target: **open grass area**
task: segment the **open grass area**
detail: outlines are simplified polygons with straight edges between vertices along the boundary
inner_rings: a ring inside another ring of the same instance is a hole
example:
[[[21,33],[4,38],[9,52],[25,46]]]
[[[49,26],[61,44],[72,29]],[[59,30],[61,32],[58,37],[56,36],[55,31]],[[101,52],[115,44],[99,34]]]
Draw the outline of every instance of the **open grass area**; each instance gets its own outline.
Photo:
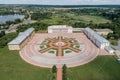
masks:
[[[120,80],[120,74],[119,76],[120,72],[120,62],[119,64],[114,56],[98,56],[96,59],[89,63],[78,67],[68,69],[68,72],[67,70],[69,80]]]
[[[94,24],[97,24],[111,22],[110,20],[106,19],[103,17],[99,16],[85,15],[77,15],[70,13],[62,13],[60,14],[55,14],[49,19],[44,19],[40,20],[40,22],[45,23],[47,23],[51,25],[56,24],[68,24],[66,25],[73,24],[75,22],[81,22],[89,24],[91,20]]]
[[[46,68],[42,68],[31,65],[27,63],[21,59],[18,53],[18,51],[9,51],[7,47],[3,48],[0,48],[0,80],[50,80],[52,77],[51,69]]]
[[[0,79],[3,80],[51,80],[53,76],[52,72],[51,74],[51,69],[46,68],[42,68],[31,65],[27,63],[21,59],[18,53],[18,51],[9,51],[6,46],[5,48],[0,48]],[[69,80],[120,80],[120,74],[119,76],[120,70],[120,64],[119,64],[114,56],[98,56],[96,59],[89,63],[84,65],[73,68],[68,69],[67,74],[67,78],[68,76]]]
[[[81,16],[76,16],[75,19],[82,21],[80,22],[89,23],[90,21],[94,21],[92,22],[96,24],[102,23],[111,22],[111,21],[99,16],[95,16],[87,15],[79,15]]]

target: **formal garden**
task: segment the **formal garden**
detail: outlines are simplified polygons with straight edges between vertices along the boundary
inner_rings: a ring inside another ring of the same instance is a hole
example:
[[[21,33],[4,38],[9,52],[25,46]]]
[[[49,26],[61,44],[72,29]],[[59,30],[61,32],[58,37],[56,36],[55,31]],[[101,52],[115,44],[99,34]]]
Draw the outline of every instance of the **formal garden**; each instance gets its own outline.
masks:
[[[70,57],[73,53],[73,55],[77,53],[78,50],[78,52],[83,50],[84,48],[84,44],[81,44],[78,42],[79,41],[73,38],[63,37],[64,36],[60,37],[61,36],[57,37],[48,38],[42,41],[40,45],[40,50],[39,48],[40,51],[38,52],[41,52],[43,54],[54,54],[52,55],[57,56],[58,55],[58,51],[60,48],[61,46],[62,48],[62,52],[63,56],[66,56],[64,55],[69,56],[70,53]],[[69,55],[66,55],[67,54]]]

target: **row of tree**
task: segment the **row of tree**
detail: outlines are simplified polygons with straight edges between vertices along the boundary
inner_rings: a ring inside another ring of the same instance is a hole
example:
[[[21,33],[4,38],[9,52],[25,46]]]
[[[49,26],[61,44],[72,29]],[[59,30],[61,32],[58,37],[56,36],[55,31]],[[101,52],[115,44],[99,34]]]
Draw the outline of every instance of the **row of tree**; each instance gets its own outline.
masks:
[[[31,15],[31,19],[35,20],[46,19],[50,18],[52,15],[52,13],[48,12],[38,12],[34,13]]]
[[[5,31],[0,31],[0,38],[4,36],[5,35]]]
[[[0,48],[1,48],[5,47],[8,43],[16,37],[17,37],[18,33],[10,33],[5,35],[1,37],[0,38]]]
[[[35,23],[26,25],[22,25],[18,27],[17,28],[17,32],[22,32],[31,27],[35,28],[35,31],[43,30],[47,30],[47,29],[49,25],[46,23],[37,22]]]
[[[67,66],[64,64],[62,68],[62,80],[67,80]],[[57,78],[55,77],[57,72],[57,67],[54,65],[52,68],[52,72],[54,75],[52,79],[53,79]]]

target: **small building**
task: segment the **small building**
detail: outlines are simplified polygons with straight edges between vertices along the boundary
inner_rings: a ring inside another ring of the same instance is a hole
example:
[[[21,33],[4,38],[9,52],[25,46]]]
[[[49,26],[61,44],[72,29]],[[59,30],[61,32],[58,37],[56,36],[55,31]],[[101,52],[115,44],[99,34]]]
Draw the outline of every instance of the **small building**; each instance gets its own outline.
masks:
[[[105,36],[109,34],[109,33],[113,33],[113,31],[109,29],[94,29],[95,31],[96,32],[100,35],[105,35]]]
[[[21,49],[28,43],[35,33],[34,28],[30,28],[25,31],[20,33],[19,33],[18,37],[15,38],[15,39],[8,43],[8,46],[9,50],[20,50]]]
[[[73,32],[73,28],[71,26],[65,25],[51,25],[53,26],[49,26],[48,29],[48,33],[72,33]]]

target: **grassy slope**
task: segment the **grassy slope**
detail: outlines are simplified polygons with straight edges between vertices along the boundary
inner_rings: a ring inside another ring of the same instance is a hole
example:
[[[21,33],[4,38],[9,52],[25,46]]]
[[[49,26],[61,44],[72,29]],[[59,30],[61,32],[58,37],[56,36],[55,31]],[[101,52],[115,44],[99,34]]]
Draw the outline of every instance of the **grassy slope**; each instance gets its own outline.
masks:
[[[85,65],[69,69],[68,70],[68,74],[69,80],[120,80],[120,74],[119,76],[120,70],[120,64],[117,62],[115,57],[113,56],[100,56],[98,57],[93,61]]]
[[[9,51],[7,48],[7,47],[0,49],[0,80],[51,80],[49,79],[53,76],[52,75],[50,71],[50,69],[42,68],[34,66],[31,65],[23,61],[20,57],[18,53],[18,51]]]

